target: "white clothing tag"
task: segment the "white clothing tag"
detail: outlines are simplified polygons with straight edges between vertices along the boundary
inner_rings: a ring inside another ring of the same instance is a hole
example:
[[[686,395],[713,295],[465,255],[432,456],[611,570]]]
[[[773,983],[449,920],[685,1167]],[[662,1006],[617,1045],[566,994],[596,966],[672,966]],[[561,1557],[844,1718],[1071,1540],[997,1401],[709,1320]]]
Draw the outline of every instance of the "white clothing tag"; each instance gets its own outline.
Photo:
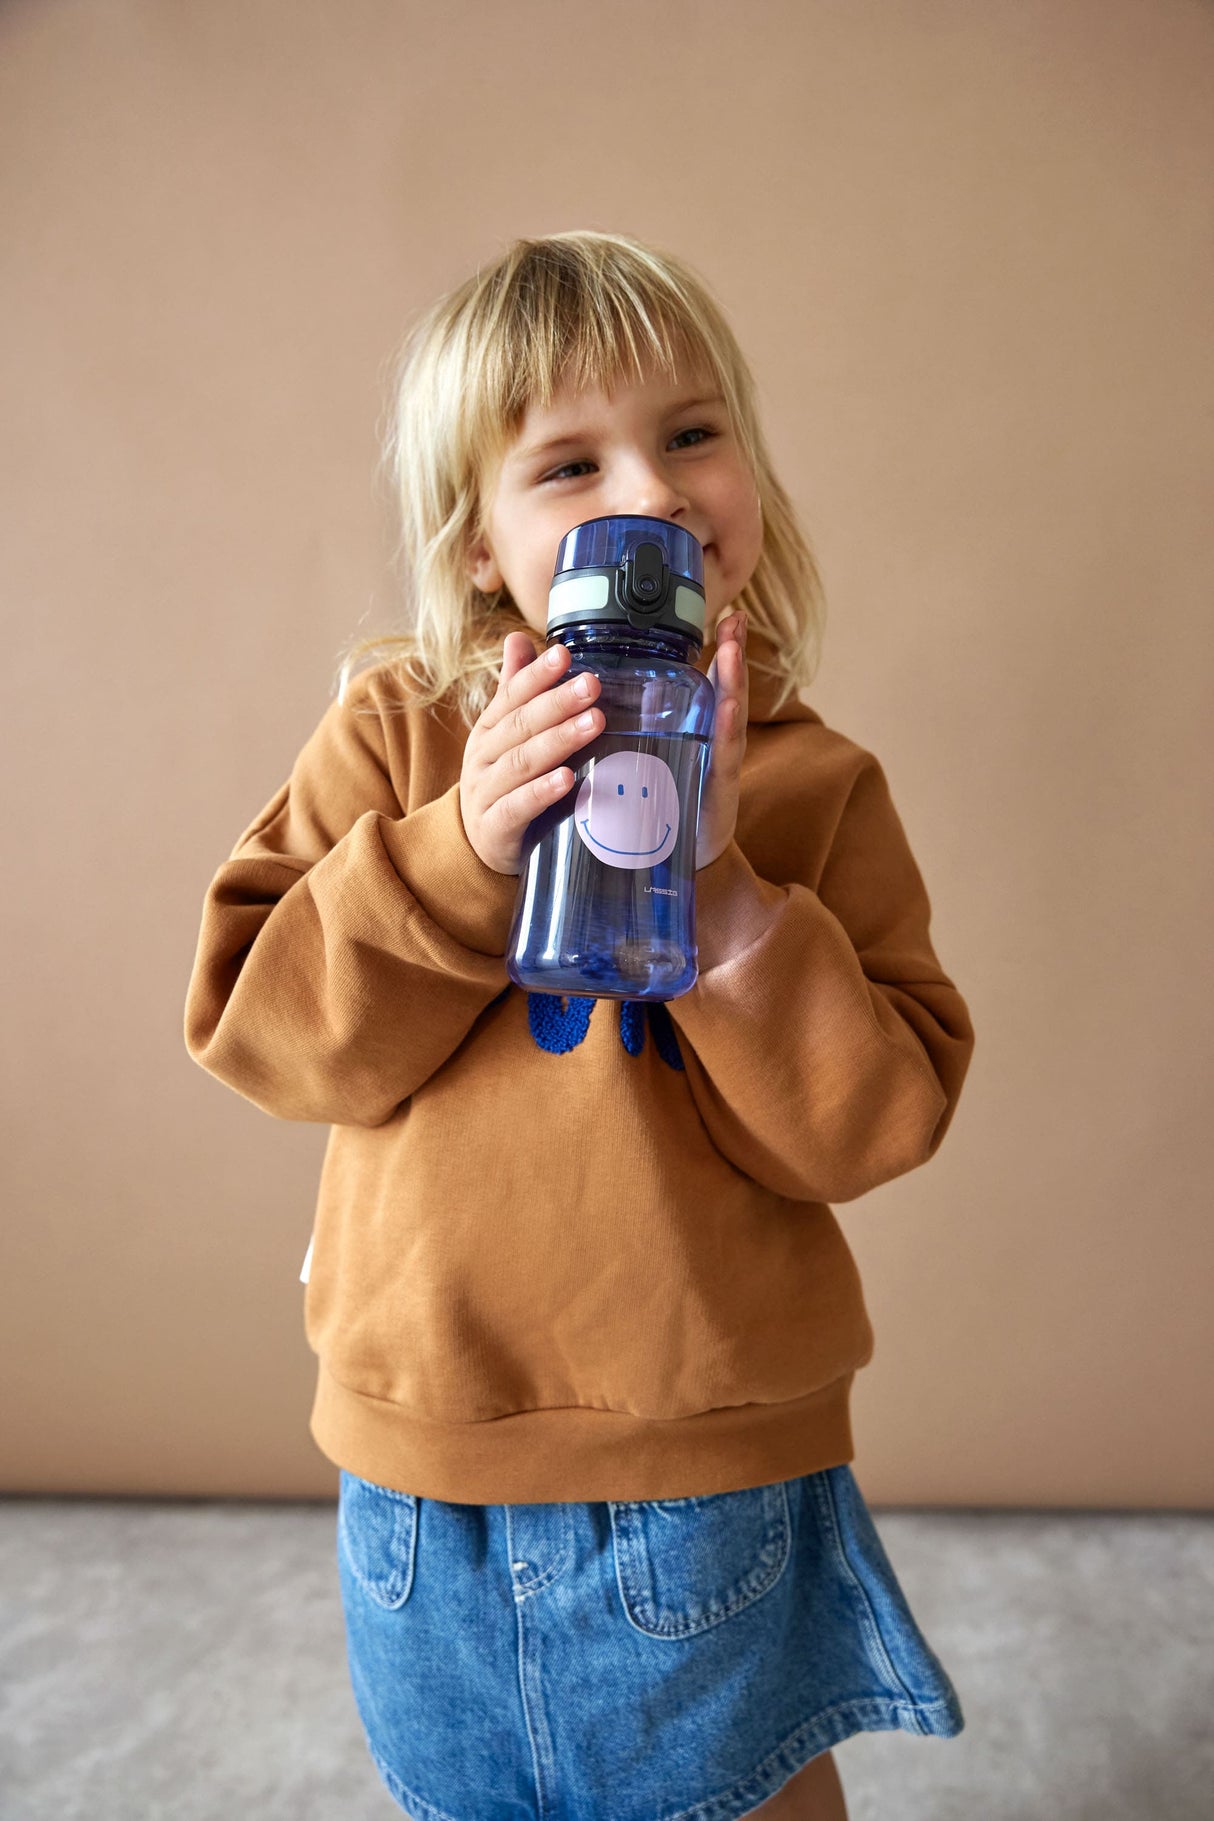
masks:
[[[298,1280],[306,1284],[309,1280],[310,1266],[312,1257],[314,1237],[309,1242]]]

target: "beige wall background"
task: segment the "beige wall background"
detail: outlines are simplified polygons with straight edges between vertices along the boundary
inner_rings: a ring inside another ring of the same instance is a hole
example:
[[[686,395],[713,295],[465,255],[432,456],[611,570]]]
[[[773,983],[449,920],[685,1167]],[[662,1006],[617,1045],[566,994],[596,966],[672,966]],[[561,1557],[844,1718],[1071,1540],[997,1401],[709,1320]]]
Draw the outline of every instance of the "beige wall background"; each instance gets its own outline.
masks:
[[[969,1000],[979,1041],[957,1122],[931,1165],[838,1212],[865,1279],[877,1353],[855,1385],[856,1474],[875,1503],[1208,1507],[1214,1493],[1211,1345],[1211,359],[1214,12],[1193,0],[850,0],[847,6],[794,0],[447,0],[130,0],[105,6],[11,0],[0,14],[2,490],[5,977],[2,1488],[30,1493],[325,1496],[338,1480],[306,1429],[313,1383],[299,1284],[326,1130],[272,1120],[195,1067],[183,1048],[182,1013],[206,884],[320,718],[346,638],[398,619],[390,502],[375,473],[388,358],[415,312],[519,234],[587,226],[634,233],[685,255],[717,290],[753,363],[774,451],[820,558],[831,609],[814,706],[881,758],[932,896],[937,952]]]

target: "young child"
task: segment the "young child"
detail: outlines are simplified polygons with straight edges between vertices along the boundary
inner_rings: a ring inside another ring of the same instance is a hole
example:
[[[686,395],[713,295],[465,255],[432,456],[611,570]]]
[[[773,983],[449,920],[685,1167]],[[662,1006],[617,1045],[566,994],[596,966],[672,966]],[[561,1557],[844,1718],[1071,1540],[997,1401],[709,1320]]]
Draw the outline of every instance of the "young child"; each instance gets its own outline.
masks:
[[[271,1116],[330,1124],[304,1293],[305,1329],[320,1369],[310,1431],[339,1472],[337,1554],[353,1693],[379,1775],[413,1821],[729,1821],[743,1815],[845,1816],[830,1747],[865,1728],[950,1737],[965,1724],[954,1686],[913,1618],[851,1471],[850,1387],[874,1346],[855,1261],[830,1209],[929,1161],[951,1123],[974,1046],[969,1012],[930,944],[928,898],[879,762],[798,699],[815,672],[822,597],[813,559],[766,452],[749,371],[719,306],[686,264],[626,237],[580,232],[521,241],[431,309],[405,343],[391,437],[414,624],[410,634],[361,644],[287,780],[243,833],[208,889],[184,1017],[189,1055]],[[504,965],[526,827],[564,792],[604,724],[596,679],[546,636],[547,597],[559,540],[577,523],[610,514],[647,514],[685,527],[704,546],[707,633],[700,661],[718,701],[696,846],[697,982],[665,1004],[525,993]]]

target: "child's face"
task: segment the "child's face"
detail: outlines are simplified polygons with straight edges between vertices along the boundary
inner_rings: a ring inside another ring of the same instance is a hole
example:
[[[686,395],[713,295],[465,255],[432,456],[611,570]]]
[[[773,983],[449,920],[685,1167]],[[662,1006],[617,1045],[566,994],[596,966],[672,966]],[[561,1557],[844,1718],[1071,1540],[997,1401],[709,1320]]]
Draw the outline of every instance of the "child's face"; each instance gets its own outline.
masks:
[[[614,392],[561,390],[546,411],[533,403],[489,486],[484,511],[485,534],[469,548],[468,572],[475,586],[488,593],[505,586],[530,627],[545,636],[548,596],[559,542],[577,524],[606,515],[648,515],[679,524],[702,543],[708,632],[753,575],[762,547],[761,511],[755,483],[731,428],[724,400],[710,398],[716,386],[693,374],[673,381],[650,370],[641,382],[630,380]]]

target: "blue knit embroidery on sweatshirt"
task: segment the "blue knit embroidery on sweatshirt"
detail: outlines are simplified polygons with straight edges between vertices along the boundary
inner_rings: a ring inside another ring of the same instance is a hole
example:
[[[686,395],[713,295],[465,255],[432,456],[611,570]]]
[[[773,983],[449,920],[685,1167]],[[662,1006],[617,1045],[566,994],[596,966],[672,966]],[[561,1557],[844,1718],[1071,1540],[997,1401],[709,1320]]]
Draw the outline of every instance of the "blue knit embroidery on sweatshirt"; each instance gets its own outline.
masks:
[[[684,1070],[684,1065],[678,1045],[673,1023],[663,1002],[621,1001],[620,1006],[620,1035],[624,1046],[632,1056],[640,1054],[645,1042],[646,1018],[653,1035],[655,1046],[662,1061],[675,1070]]]
[[[568,1053],[585,1039],[596,1000],[592,998],[528,992],[528,1026],[538,1046],[554,1054]],[[620,1001],[619,1026],[621,1040],[630,1055],[637,1056],[643,1051],[647,1018],[660,1059],[675,1071],[685,1070],[673,1024],[665,1005],[660,1002]]]
[[[619,1024],[620,1036],[624,1046],[630,1055],[639,1055],[643,1049],[645,1038],[645,1001],[620,1001]]]
[[[540,1047],[552,1053],[566,1053],[584,1041],[596,1000],[592,998],[528,992],[528,1019],[532,1036]]]
[[[685,1071],[685,1064],[681,1055],[674,1023],[665,1004],[661,1002],[649,1002],[648,1009],[650,1026],[656,1047],[663,1062],[677,1071]]]

